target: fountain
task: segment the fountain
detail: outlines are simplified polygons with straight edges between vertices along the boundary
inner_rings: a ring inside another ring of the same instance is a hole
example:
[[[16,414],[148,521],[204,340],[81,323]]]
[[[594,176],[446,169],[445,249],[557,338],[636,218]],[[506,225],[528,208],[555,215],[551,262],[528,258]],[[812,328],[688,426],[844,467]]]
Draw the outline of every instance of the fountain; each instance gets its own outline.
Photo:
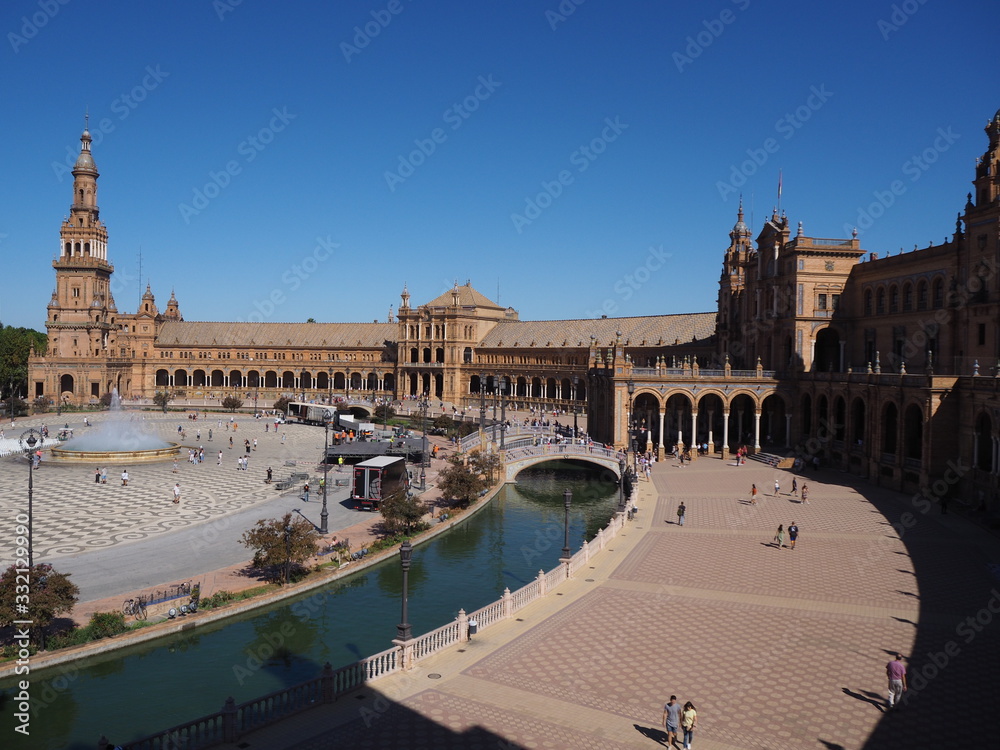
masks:
[[[49,449],[51,459],[59,462],[137,464],[173,459],[179,452],[180,445],[163,440],[147,431],[143,422],[123,411],[117,388],[112,393],[109,418],[94,427],[84,435],[74,438],[59,446]]]

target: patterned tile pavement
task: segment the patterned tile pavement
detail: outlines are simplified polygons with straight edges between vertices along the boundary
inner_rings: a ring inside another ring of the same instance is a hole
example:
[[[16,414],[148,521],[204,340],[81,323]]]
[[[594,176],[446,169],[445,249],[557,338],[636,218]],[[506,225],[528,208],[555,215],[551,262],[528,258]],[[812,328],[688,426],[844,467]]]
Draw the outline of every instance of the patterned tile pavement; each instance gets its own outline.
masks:
[[[696,748],[714,750],[749,748],[840,750],[996,746],[997,691],[993,685],[1000,660],[1000,544],[995,536],[958,514],[942,515],[902,496],[833,472],[809,472],[810,503],[804,506],[789,496],[763,496],[755,507],[745,503],[751,481],[771,492],[775,475],[790,489],[792,475],[752,463],[737,468],[709,458],[682,469],[659,463],[650,483],[642,482],[638,520],[602,554],[593,558],[587,573],[518,614],[518,618],[487,629],[463,649],[450,649],[417,665],[412,672],[373,683],[368,691],[386,706],[377,721],[363,721],[347,708],[311,711],[280,726],[305,749],[341,747],[640,748],[666,744],[659,730],[663,702],[673,693],[699,707]],[[885,711],[885,665],[897,649],[906,657],[911,687],[903,708]],[[797,550],[779,549],[770,543],[777,525],[794,521],[802,528]],[[244,749],[273,746],[274,734],[243,738]],[[682,499],[688,507],[686,527],[676,526],[676,506]]]
[[[94,483],[94,465],[59,465],[45,460],[33,474],[35,527],[34,546],[36,558],[50,561],[62,556],[140,540],[215,519],[275,496],[276,489],[263,483],[265,468],[272,466],[276,481],[294,471],[314,472],[323,448],[323,431],[290,424],[280,432],[265,431],[265,422],[247,417],[237,423],[237,432],[227,431],[218,419],[194,422],[181,415],[147,418],[143,424],[152,434],[183,445],[175,474],[171,462],[128,467],[130,478],[127,488],[120,483],[121,465],[107,463],[107,484]],[[0,528],[13,528],[13,517],[26,509],[27,463],[15,456],[2,459],[8,464],[0,474]],[[237,458],[244,454],[243,439],[258,440],[256,452],[251,447],[249,471],[237,471]],[[0,534],[0,559],[10,559],[14,543],[10,534]],[[200,464],[187,463],[187,448],[205,447],[205,461]],[[183,491],[181,505],[173,506],[171,488],[179,481]],[[85,433],[81,417],[71,415],[68,423],[80,434]],[[17,425],[17,432],[42,423],[37,421]],[[91,418],[96,425],[107,417],[99,413]],[[187,438],[179,439],[177,426],[184,428]],[[296,468],[283,466],[286,461],[297,461]],[[50,433],[57,428],[54,418],[49,424]],[[218,465],[218,450],[223,451],[222,466]],[[229,436],[234,437],[234,448],[229,449]],[[213,430],[213,441],[208,441],[208,429]],[[203,440],[195,439],[200,428]]]

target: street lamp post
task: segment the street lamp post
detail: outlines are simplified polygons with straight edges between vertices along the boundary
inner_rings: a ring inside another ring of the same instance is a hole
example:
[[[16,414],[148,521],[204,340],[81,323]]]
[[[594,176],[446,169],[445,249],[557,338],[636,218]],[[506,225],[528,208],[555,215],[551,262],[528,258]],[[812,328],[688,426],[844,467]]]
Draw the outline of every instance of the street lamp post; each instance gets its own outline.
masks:
[[[420,404],[421,415],[422,437],[421,466],[420,479],[422,491],[426,489],[426,473],[428,445],[427,438],[427,410],[429,403],[427,394],[424,392]]]
[[[485,390],[486,376],[485,372],[480,372],[480,392],[481,396],[480,417],[480,433],[484,432],[485,428]]]
[[[372,385],[372,407],[373,411],[372,413],[374,418],[376,406],[376,393],[378,384],[378,380],[380,376],[380,372],[376,369],[374,372],[374,379]]]
[[[564,530],[565,534],[564,539],[564,546],[562,550],[562,558],[568,560],[570,557],[569,532],[569,517],[572,498],[572,492],[569,488],[564,491],[564,501],[565,517]]]
[[[324,472],[323,489],[322,508],[320,516],[320,533],[324,535],[328,534],[328,510],[327,503],[329,456],[328,452],[329,444],[329,427],[333,416],[330,410],[326,409],[323,413],[325,439],[324,444],[324,457],[323,462]]]
[[[574,420],[573,437],[575,442],[578,437],[578,415],[577,396],[579,379],[578,375],[574,374],[572,379],[573,389],[573,398]]]
[[[501,377],[499,381],[501,401],[501,414],[500,437],[500,450],[504,450],[505,446],[506,418],[505,420],[506,397],[507,381],[506,377]]]
[[[633,441],[632,434],[632,402],[635,389],[635,382],[630,378],[627,382],[627,390],[629,398],[628,402],[627,423],[627,431],[626,454],[630,446],[633,447],[633,454],[634,452],[634,446],[632,446]]]
[[[411,626],[408,621],[408,574],[411,562],[412,554],[412,547],[408,539],[400,546],[400,560],[402,572],[401,611],[401,621],[397,627],[397,640],[406,641],[412,639]]]
[[[27,541],[28,564],[29,570],[33,570],[33,483],[34,449],[41,439],[41,433],[33,427],[22,433],[19,439],[19,447],[27,454],[29,461],[28,504]]]
[[[492,421],[492,433],[491,442],[496,442],[497,416],[497,412],[499,393],[499,377],[495,374],[494,377],[493,406]]]

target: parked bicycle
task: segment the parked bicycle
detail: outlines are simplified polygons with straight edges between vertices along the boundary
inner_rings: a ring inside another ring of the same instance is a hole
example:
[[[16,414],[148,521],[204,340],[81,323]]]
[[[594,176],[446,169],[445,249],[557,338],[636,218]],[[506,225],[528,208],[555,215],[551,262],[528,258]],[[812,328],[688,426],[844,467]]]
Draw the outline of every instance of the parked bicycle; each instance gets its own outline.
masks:
[[[137,598],[131,598],[124,601],[122,608],[123,613],[127,616],[132,616],[138,620],[145,620],[147,616],[146,600],[141,596]]]

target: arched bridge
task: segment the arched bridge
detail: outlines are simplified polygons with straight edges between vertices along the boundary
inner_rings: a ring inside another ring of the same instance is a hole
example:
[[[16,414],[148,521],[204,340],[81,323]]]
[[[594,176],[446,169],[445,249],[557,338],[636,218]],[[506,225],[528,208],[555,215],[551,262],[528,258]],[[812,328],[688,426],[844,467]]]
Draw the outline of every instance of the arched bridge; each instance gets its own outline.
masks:
[[[509,483],[515,482],[517,474],[524,469],[548,461],[570,459],[595,464],[609,470],[620,480],[624,456],[618,452],[607,448],[597,446],[562,444],[544,444],[535,446],[526,446],[503,450],[504,482]]]

